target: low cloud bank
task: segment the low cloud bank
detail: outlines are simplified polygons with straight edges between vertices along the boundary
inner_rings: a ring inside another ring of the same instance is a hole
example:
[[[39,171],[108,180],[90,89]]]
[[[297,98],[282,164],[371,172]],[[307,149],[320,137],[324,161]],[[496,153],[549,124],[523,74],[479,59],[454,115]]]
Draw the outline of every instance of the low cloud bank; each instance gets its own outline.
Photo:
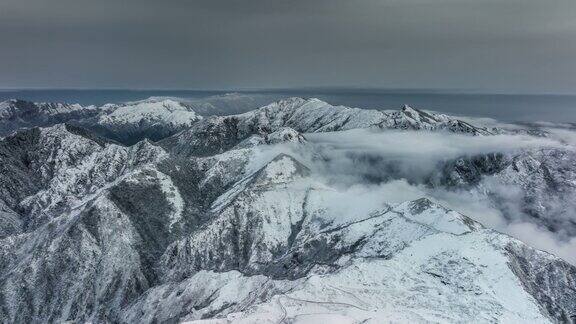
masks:
[[[491,153],[499,153],[510,157],[524,150],[550,148],[574,149],[571,140],[576,134],[571,131],[556,133],[547,138],[524,135],[472,136],[445,133],[390,131],[352,130],[343,132],[306,134],[308,145],[294,145],[286,144],[262,147],[258,152],[251,168],[256,169],[280,153],[290,154],[310,168],[318,181],[336,189],[332,199],[338,210],[347,211],[350,215],[359,214],[358,207],[363,211],[380,208],[388,203],[392,204],[424,197],[428,197],[445,206],[467,215],[489,227],[518,238],[532,246],[555,254],[576,265],[576,237],[568,237],[559,233],[553,233],[530,222],[532,218],[521,210],[523,196],[521,187],[503,185],[489,181],[489,176],[476,187],[461,189],[429,186],[425,181],[430,175],[440,172],[442,165],[449,161],[462,157],[469,157]],[[488,193],[498,195],[499,205],[495,205]],[[565,211],[573,217],[576,221],[576,211]],[[568,208],[559,202],[559,209]]]
[[[559,147],[563,145],[556,140],[522,135],[470,136],[451,133],[437,132],[374,131],[374,130],[359,129],[343,132],[306,134],[307,139],[314,145],[314,151],[321,155],[325,159],[325,163],[315,164],[319,172],[329,177],[337,173],[334,183],[341,183],[348,185],[359,182],[371,181],[376,183],[395,179],[406,179],[411,182],[421,182],[426,177],[435,173],[440,165],[460,157],[469,157],[482,154],[495,153],[513,154],[525,149],[544,147]]]

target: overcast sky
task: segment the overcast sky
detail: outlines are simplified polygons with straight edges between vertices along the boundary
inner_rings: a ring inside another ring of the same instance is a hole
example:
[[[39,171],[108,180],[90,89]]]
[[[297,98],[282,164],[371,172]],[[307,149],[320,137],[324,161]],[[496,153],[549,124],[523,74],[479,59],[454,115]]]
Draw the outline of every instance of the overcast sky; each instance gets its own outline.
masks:
[[[205,0],[0,0],[0,88],[34,87],[63,88],[155,88],[210,89],[336,86],[403,88],[465,89],[512,92],[576,92],[576,0],[327,0]]]

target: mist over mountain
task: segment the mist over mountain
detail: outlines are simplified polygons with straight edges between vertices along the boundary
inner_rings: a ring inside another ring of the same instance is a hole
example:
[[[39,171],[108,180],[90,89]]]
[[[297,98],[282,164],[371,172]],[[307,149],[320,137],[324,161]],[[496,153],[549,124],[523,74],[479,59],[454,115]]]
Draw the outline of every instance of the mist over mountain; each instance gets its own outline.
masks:
[[[484,118],[453,116],[406,106],[393,110],[368,110],[335,105],[315,98],[287,98],[265,103],[244,95],[228,95],[193,101],[174,98],[151,98],[141,101],[89,106],[8,101],[0,103],[0,322],[43,322],[148,323],[210,320],[215,323],[256,322],[573,322],[576,306],[576,131],[571,123],[516,124]]]

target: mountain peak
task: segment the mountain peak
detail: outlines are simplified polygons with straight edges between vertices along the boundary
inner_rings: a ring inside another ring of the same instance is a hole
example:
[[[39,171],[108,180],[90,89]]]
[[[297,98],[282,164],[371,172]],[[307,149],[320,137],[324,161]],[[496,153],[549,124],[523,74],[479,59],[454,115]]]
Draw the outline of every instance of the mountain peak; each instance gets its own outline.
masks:
[[[459,235],[472,231],[478,230],[484,227],[481,224],[455,211],[448,209],[443,206],[438,204],[427,198],[421,198],[416,200],[403,203],[398,206],[397,210],[403,213],[405,217],[417,222],[431,227],[439,231]]]
[[[275,144],[292,142],[295,143],[304,143],[306,140],[304,136],[300,133],[292,128],[288,127],[283,127],[278,130],[267,135],[265,139],[267,144]]]
[[[283,153],[278,155],[256,173],[253,183],[257,186],[281,184],[290,182],[296,179],[305,177],[310,174],[310,169],[289,155]]]
[[[402,108],[402,111],[414,111],[415,113],[415,109],[408,105],[409,104],[404,104]]]
[[[440,122],[448,118],[444,115],[437,115],[423,111],[419,109],[413,108],[410,106],[405,104],[402,108],[401,111],[404,115],[419,122],[431,123],[436,122]]]
[[[105,108],[111,111],[107,114],[102,114],[99,118],[99,122],[103,124],[132,124],[137,125],[142,124],[167,123],[182,126],[189,126],[194,122],[203,118],[182,103],[171,99],[162,99],[150,98],[145,100],[123,104],[124,105],[110,106]]]

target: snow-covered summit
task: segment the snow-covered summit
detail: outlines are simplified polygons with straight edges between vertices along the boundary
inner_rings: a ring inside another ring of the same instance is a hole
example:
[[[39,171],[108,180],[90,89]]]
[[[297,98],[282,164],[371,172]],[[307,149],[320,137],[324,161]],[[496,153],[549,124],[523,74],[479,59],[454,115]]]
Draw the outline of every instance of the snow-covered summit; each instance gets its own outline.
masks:
[[[141,101],[128,103],[120,105],[109,105],[105,107],[108,113],[103,113],[98,118],[99,124],[149,124],[160,123],[171,124],[175,126],[189,126],[196,121],[201,119],[202,117],[198,115],[192,110],[181,103],[170,99],[163,99],[159,100],[153,99],[150,99]]]
[[[389,113],[387,120],[381,125],[390,128],[406,129],[441,130],[445,130],[456,133],[462,133],[476,135],[493,135],[494,133],[485,128],[472,125],[466,122],[444,114],[433,113],[413,108],[405,104],[402,109],[398,111]]]
[[[255,176],[252,182],[252,185],[260,187],[265,186],[276,185],[292,181],[298,178],[305,177],[310,174],[310,170],[298,161],[289,155],[285,154],[280,154],[262,168]]]
[[[302,133],[313,132],[320,132],[344,130],[354,128],[365,128],[373,126],[379,123],[385,117],[381,112],[373,110],[366,110],[341,106],[333,106],[317,98],[306,99],[294,97],[280,100],[264,107],[238,116],[243,124],[248,124],[257,125],[261,128],[277,129],[281,127],[290,127]]]

